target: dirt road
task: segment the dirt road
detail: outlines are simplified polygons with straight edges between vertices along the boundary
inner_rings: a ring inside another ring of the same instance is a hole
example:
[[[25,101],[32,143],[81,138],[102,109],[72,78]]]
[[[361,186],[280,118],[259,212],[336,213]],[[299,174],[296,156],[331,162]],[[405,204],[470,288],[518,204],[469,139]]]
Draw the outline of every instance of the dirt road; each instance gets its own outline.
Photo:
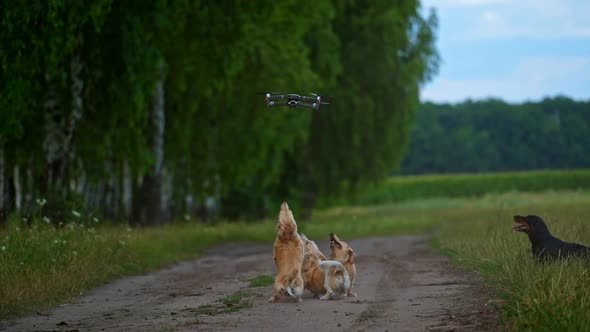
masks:
[[[271,304],[266,302],[272,292],[270,286],[250,287],[248,279],[265,274],[273,274],[272,245],[248,244],[230,244],[217,247],[207,252],[201,259],[182,263],[145,275],[126,278],[93,290],[68,304],[18,320],[0,323],[0,330],[15,331],[227,331],[232,330],[255,331],[420,331],[428,330],[441,331],[473,330],[482,331],[495,329],[495,314],[485,304],[487,300],[485,291],[474,276],[457,270],[450,265],[447,259],[432,251],[422,236],[405,236],[401,237],[375,238],[348,241],[357,253],[357,280],[354,287],[359,297],[336,301],[322,301],[312,298],[307,291],[302,303],[294,303],[286,297],[279,303]],[[251,303],[251,307],[238,310],[239,304],[234,303],[225,309],[235,309],[235,312],[215,313],[220,304],[218,300],[236,293],[246,294],[245,303]],[[317,241],[321,251],[329,252],[327,242]]]

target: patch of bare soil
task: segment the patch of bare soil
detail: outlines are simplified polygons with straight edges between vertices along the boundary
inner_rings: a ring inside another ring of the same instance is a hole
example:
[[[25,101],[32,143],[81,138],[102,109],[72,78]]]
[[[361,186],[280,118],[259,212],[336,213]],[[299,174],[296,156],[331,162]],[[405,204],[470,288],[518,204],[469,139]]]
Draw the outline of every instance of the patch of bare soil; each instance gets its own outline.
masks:
[[[323,301],[313,298],[307,291],[302,303],[295,303],[285,297],[278,303],[271,304],[266,302],[272,294],[271,286],[250,287],[248,279],[265,274],[274,274],[275,269],[272,258],[272,245],[248,244],[226,244],[210,250],[200,259],[178,264],[162,270],[140,276],[128,277],[91,291],[72,302],[43,313],[8,322],[0,322],[0,330],[13,331],[274,331],[482,331],[497,329],[497,316],[493,309],[486,307],[487,298],[485,290],[475,275],[456,270],[447,259],[429,248],[424,236],[405,236],[401,237],[373,238],[348,241],[357,254],[357,279],[354,286],[358,297],[335,301]],[[325,254],[329,252],[327,241],[316,241]]]

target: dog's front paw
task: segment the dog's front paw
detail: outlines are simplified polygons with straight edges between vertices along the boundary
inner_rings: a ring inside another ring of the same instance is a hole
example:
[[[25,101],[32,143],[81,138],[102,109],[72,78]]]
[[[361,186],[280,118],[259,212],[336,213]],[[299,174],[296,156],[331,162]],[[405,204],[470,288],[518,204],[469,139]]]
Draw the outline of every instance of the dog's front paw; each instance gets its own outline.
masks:
[[[357,294],[353,292],[350,292],[346,295],[349,297],[357,297]]]
[[[274,295],[270,298],[269,298],[268,302],[270,303],[274,303],[277,302],[280,297],[280,295]]]

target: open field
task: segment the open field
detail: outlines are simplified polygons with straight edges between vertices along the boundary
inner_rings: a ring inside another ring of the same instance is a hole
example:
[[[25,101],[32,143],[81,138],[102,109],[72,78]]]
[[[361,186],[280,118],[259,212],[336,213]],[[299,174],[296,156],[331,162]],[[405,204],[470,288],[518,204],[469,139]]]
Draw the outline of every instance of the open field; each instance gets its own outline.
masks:
[[[590,225],[586,218],[590,212],[590,193],[586,191],[548,191],[537,193],[519,193],[515,192],[471,198],[446,198],[419,200],[385,205],[331,208],[319,211],[311,222],[299,222],[301,231],[316,239],[326,238],[329,232],[336,232],[344,238],[357,238],[398,234],[420,234],[426,232],[434,235],[433,244],[461,265],[478,272],[493,288],[504,309],[503,322],[513,329],[529,328],[553,330],[558,329],[590,329],[590,319],[584,314],[590,311],[590,285],[587,268],[579,262],[541,266],[532,263],[528,255],[529,243],[523,234],[510,232],[513,225],[511,217],[515,214],[537,214],[543,216],[555,235],[565,240],[589,244]],[[31,229],[18,229],[14,225],[9,231],[3,231],[0,242],[0,311],[4,318],[42,309],[60,303],[90,288],[122,275],[134,274],[153,269],[173,262],[197,257],[202,250],[220,242],[246,240],[270,243],[274,238],[274,219],[251,224],[224,224],[213,226],[190,224],[178,224],[159,229],[133,230],[122,227],[103,226],[89,227],[72,226],[56,231],[46,225],[38,224]]]

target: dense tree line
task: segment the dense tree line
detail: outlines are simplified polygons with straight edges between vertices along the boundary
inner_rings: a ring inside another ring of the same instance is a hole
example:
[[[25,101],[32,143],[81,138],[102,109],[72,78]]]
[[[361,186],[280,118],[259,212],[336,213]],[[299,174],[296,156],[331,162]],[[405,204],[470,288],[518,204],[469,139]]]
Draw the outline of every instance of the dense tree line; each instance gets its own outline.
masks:
[[[401,171],[406,174],[503,171],[541,169],[571,169],[590,168],[590,101],[577,101],[564,97],[554,97],[535,102],[512,104],[494,99],[479,101],[468,101],[456,104],[443,104],[425,103],[421,105],[411,132],[411,140]]]
[[[55,221],[70,218],[71,210],[94,211],[109,218],[154,225],[174,217],[196,215],[215,206],[222,217],[237,217],[263,213],[284,199],[303,204],[309,211],[318,197],[333,195],[386,175],[401,160],[410,121],[417,106],[419,87],[434,74],[439,63],[433,40],[437,22],[433,12],[425,14],[417,0],[397,1],[334,0],[330,1],[287,0],[277,1],[135,0],[124,1],[98,0],[77,1],[51,0],[1,2],[0,12],[0,220],[14,212],[24,215],[42,207]],[[269,90],[306,93],[310,91],[331,95],[333,104],[317,112],[305,110],[267,109],[256,93]]]

